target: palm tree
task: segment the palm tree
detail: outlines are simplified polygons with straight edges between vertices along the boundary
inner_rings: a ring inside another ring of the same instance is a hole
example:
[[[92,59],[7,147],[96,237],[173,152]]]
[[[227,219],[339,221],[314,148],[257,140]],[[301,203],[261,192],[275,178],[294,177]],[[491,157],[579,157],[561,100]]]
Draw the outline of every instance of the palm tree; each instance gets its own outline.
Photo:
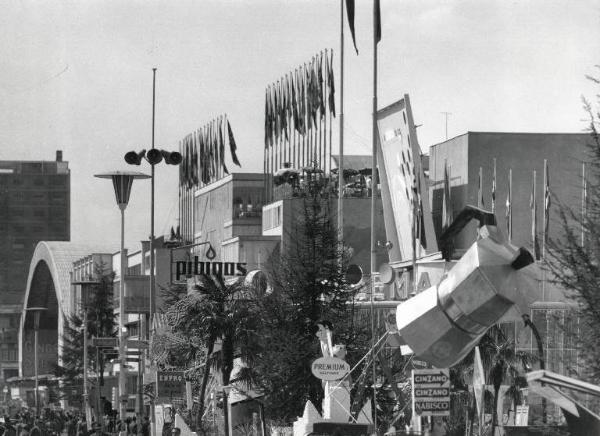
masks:
[[[495,325],[484,335],[478,344],[480,351],[486,382],[494,387],[492,419],[492,435],[498,424],[497,408],[499,400],[500,387],[505,381],[509,382],[508,394],[515,405],[521,404],[522,399],[521,390],[528,385],[522,374],[523,370],[528,370],[536,357],[530,353],[516,350],[514,341],[507,336],[500,325]],[[451,375],[454,385],[465,388],[472,381],[473,371],[474,350],[459,364],[452,368]],[[469,417],[471,424],[469,434],[472,434],[472,427],[475,415],[475,402],[471,401]]]
[[[199,395],[199,406],[197,416],[197,423],[199,427],[205,409],[204,405],[206,390],[212,368],[220,372],[222,387],[230,383],[235,359],[240,358],[242,362],[251,368],[254,357],[253,346],[256,342],[256,328],[257,320],[253,313],[252,292],[241,279],[227,284],[221,276],[201,276],[200,280],[189,293],[168,308],[166,312],[168,322],[174,333],[185,336],[189,341],[201,344],[205,351]],[[252,380],[252,372],[248,370],[242,372],[244,379],[240,381],[250,384]]]
[[[492,417],[492,434],[494,434],[495,429],[498,425],[498,417],[497,410],[500,387],[506,379],[510,382],[510,392],[515,404],[520,404],[520,392],[522,387],[526,386],[526,382],[521,374],[522,370],[528,370],[532,361],[535,359],[533,355],[527,352],[516,350],[514,341],[508,338],[500,326],[496,325],[491,328],[482,339],[479,345],[487,381],[494,386],[494,395]]]

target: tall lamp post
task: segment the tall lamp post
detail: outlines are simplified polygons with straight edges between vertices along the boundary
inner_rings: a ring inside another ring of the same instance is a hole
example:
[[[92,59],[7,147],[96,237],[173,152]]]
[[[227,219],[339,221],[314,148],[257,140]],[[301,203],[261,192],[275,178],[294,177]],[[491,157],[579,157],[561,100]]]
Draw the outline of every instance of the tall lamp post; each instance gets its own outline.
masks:
[[[32,307],[25,309],[28,311],[33,313],[34,319],[34,367],[35,387],[34,398],[36,413],[36,417],[39,417],[40,413],[39,394],[39,385],[38,362],[38,338],[40,323],[40,319],[41,313],[48,309],[45,307]]]
[[[124,244],[124,235],[125,217],[124,213],[129,201],[132,186],[134,179],[146,179],[150,177],[145,174],[137,172],[126,172],[116,171],[108,173],[98,174],[95,177],[107,179],[111,179],[113,184],[117,204],[121,212],[121,234],[120,257],[120,275],[119,298],[119,409],[120,419],[124,420],[126,416],[126,408],[128,397],[126,387],[126,338],[124,332],[126,320],[124,302],[125,298],[125,277],[127,273],[127,263]]]
[[[153,68],[152,116],[152,125],[151,148],[147,153],[145,149],[139,152],[131,151],[125,154],[124,158],[127,164],[139,166],[144,158],[151,166],[151,197],[149,250],[150,248],[150,287],[149,292],[150,302],[149,313],[146,318],[146,322],[148,330],[148,335],[147,339],[150,339],[150,325],[156,311],[155,267],[154,241],[155,237],[154,231],[155,211],[155,165],[164,160],[167,165],[179,165],[182,161],[182,155],[176,151],[170,151],[155,149],[155,122],[156,68]],[[142,392],[141,373],[138,380],[139,400],[139,422],[141,422],[142,406]],[[154,411],[151,412],[151,420],[154,434],[155,420]],[[138,433],[141,434],[141,425],[138,425]]]
[[[83,392],[84,408],[86,419],[86,425],[90,428],[92,420],[92,413],[89,398],[88,367],[88,351],[89,347],[88,336],[88,310],[92,303],[90,300],[93,287],[99,283],[98,281],[80,281],[76,282],[71,282],[72,285],[81,285],[81,298],[83,313],[83,386]],[[100,410],[97,411],[98,422],[102,421],[102,414]],[[100,384],[98,379],[97,390],[100,390]]]

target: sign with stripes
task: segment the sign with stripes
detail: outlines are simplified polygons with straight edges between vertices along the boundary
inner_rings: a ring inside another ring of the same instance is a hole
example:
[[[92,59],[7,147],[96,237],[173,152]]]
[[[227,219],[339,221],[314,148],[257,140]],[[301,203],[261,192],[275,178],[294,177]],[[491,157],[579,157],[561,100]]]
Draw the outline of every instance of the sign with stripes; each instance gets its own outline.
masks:
[[[423,416],[450,416],[450,389],[451,391],[449,372],[448,368],[442,369],[421,369],[412,371],[412,395],[414,412],[418,415]]]

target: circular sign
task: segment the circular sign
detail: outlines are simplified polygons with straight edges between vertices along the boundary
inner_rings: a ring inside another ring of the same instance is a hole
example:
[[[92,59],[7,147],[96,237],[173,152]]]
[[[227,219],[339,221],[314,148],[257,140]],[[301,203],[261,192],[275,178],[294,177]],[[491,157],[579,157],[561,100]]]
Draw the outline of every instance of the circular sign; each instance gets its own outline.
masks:
[[[311,366],[311,371],[314,376],[322,380],[327,380],[332,381],[341,379],[350,372],[350,365],[343,360],[335,357],[321,357],[314,361]]]
[[[355,264],[350,264],[352,265],[349,265],[346,271],[345,277],[347,282],[351,285],[356,285],[362,280],[363,274],[361,267]]]

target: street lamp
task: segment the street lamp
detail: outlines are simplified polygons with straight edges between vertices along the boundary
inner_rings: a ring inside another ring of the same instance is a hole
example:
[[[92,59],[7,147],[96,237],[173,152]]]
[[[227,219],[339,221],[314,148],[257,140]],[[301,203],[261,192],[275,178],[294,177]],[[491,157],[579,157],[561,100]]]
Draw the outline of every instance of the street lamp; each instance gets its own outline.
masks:
[[[125,343],[126,339],[124,334],[125,322],[125,309],[124,305],[125,289],[125,277],[127,273],[127,263],[124,244],[124,226],[125,222],[124,213],[128,203],[131,191],[132,184],[135,179],[146,179],[151,177],[145,174],[137,172],[126,172],[117,171],[108,173],[98,174],[95,177],[107,179],[111,179],[113,184],[117,204],[121,212],[121,234],[120,257],[120,275],[119,300],[119,368],[119,407],[120,419],[124,421],[126,414],[126,406],[128,398],[126,390],[126,360]]]
[[[152,131],[151,148],[148,152],[144,149],[139,152],[131,151],[125,154],[124,158],[127,164],[139,166],[144,158],[151,166],[151,206],[150,219],[151,219],[149,248],[150,250],[150,291],[149,289],[150,302],[149,313],[146,319],[148,331],[148,340],[150,335],[150,325],[156,310],[155,306],[156,302],[155,293],[155,271],[154,234],[155,206],[154,208],[155,186],[155,165],[160,163],[164,159],[165,163],[169,165],[179,165],[182,161],[182,156],[179,152],[173,151],[160,150],[155,148],[155,111],[156,77],[156,68],[153,68],[153,87],[152,110]],[[142,406],[142,392],[143,387],[141,377],[141,365],[138,365],[138,391],[139,415],[138,434],[141,434]],[[155,418],[153,410],[151,416],[151,423],[154,424]],[[155,431],[153,425],[153,435]]]
[[[92,416],[89,398],[88,373],[88,310],[91,304],[90,298],[93,287],[100,283],[97,281],[80,281],[76,282],[71,282],[72,285],[81,285],[81,297],[83,312],[83,392],[84,408],[86,419],[86,425],[90,427],[92,420]],[[100,421],[102,415],[100,411],[97,412],[98,421]],[[101,388],[98,381],[97,391]]]
[[[39,405],[39,383],[38,376],[39,378],[38,369],[38,336],[40,323],[40,319],[41,313],[48,309],[44,307],[31,307],[26,309],[26,311],[33,312],[34,318],[34,366],[35,388],[34,397],[36,413],[36,417],[39,417],[40,408]]]

